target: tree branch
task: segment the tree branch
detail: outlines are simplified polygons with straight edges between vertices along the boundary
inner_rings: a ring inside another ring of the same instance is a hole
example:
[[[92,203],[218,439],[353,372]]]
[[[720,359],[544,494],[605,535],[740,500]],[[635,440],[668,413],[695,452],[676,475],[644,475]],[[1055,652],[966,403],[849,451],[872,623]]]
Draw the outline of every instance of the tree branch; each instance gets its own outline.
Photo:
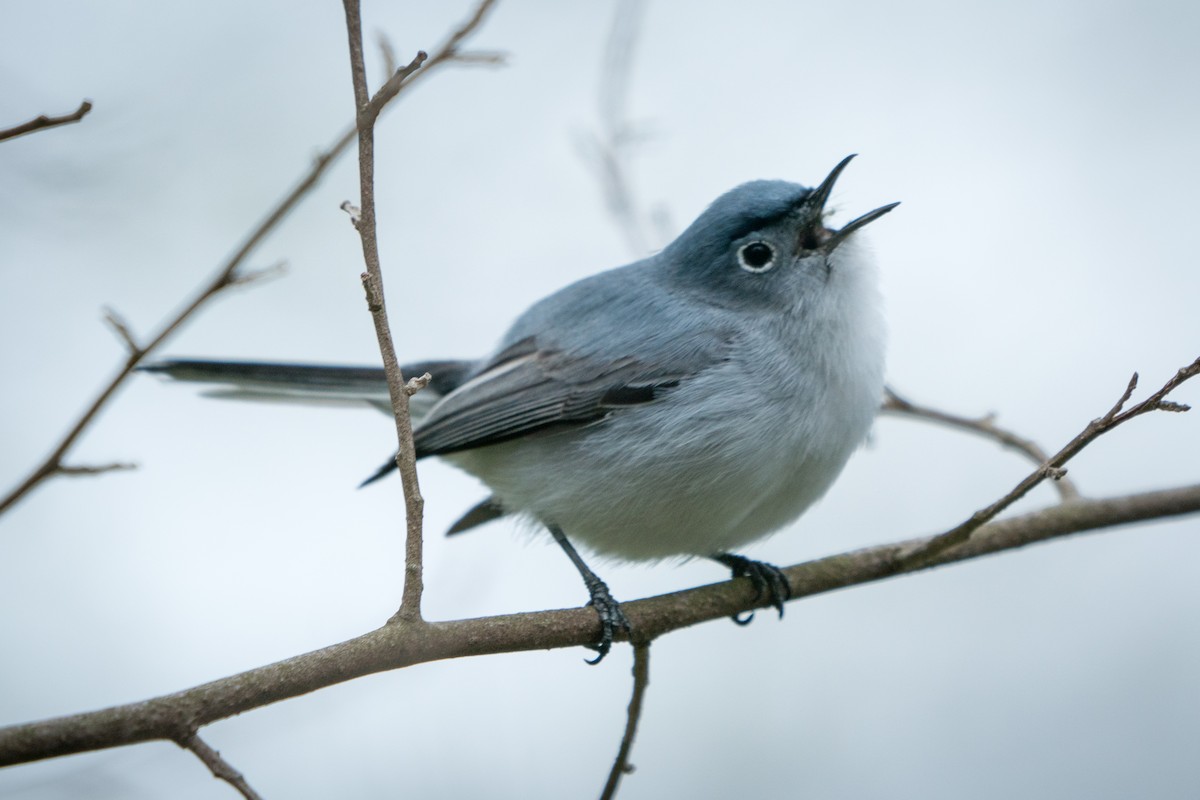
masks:
[[[27,122],[8,129],[0,129],[0,141],[14,138],[37,131],[78,122],[93,109],[93,105],[90,100],[85,99],[75,111],[69,114],[56,117],[41,115]]]
[[[131,463],[115,462],[101,465],[68,465],[62,464],[58,465],[56,473],[59,475],[72,477],[89,476],[116,471],[128,471],[137,469],[137,465]]]
[[[413,625],[406,621],[393,622],[354,639],[176,693],[140,702],[0,729],[0,766],[160,739],[185,740],[198,727],[279,701],[370,674],[443,659],[587,645],[596,639],[598,622],[593,610],[587,607]],[[841,554],[786,568],[793,600],[1083,532],[1200,511],[1200,484],[1108,499],[1082,500],[983,525],[969,539],[939,552],[920,564],[902,556],[927,546],[935,537],[923,537]],[[668,632],[764,606],[749,580],[738,579],[622,604],[634,630],[647,642]]]

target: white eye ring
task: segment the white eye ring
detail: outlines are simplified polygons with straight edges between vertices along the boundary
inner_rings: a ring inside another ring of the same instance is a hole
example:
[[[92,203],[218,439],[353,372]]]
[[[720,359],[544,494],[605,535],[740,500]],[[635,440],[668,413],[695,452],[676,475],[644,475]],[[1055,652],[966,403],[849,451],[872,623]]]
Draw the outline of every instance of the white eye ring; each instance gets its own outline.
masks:
[[[755,240],[740,247],[737,252],[739,264],[744,270],[753,273],[762,273],[768,271],[775,265],[776,257],[776,250],[771,244],[760,240]]]

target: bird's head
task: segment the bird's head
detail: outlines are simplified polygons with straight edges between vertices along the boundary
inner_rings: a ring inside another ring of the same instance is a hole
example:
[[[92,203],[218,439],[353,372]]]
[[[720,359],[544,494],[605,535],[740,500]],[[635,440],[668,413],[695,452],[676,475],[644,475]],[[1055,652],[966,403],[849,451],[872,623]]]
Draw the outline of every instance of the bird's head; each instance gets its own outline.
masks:
[[[673,285],[701,294],[706,301],[733,308],[793,307],[797,300],[831,282],[839,270],[854,270],[852,259],[839,258],[839,248],[856,232],[896,207],[899,203],[888,204],[860,216],[836,230],[825,227],[826,204],[839,176],[854,155],[844,158],[815,189],[780,180],[760,180],[742,184],[718,198],[661,254]]]

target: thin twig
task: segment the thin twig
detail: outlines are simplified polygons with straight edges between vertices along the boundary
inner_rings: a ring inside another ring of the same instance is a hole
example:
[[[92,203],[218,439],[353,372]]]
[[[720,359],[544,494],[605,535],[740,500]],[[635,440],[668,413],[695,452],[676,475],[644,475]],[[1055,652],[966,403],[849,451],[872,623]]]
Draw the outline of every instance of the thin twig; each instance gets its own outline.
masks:
[[[413,60],[393,74],[389,79],[369,101],[364,100],[364,105],[359,106],[360,110],[359,115],[359,137],[360,149],[362,142],[362,124],[364,119],[372,126],[385,105],[391,100],[404,84],[407,79],[423,66],[429,55],[424,51],[418,51]],[[365,69],[362,84],[365,91]],[[355,83],[357,89],[358,82],[356,78]],[[359,54],[361,57],[361,41]]]
[[[0,141],[14,138],[37,131],[78,122],[93,109],[93,105],[90,100],[85,99],[75,111],[69,114],[56,117],[41,115],[27,122],[8,129],[0,129]]]
[[[242,795],[247,800],[262,800],[261,796],[250,786],[242,774],[230,765],[220,754],[201,739],[194,733],[179,745],[194,753],[210,770],[215,777],[228,783]]]
[[[618,753],[610,772],[601,796],[600,800],[611,800],[615,797],[622,777],[634,771],[634,766],[628,761],[640,719],[645,692],[649,683],[649,667],[650,641],[640,641],[633,646],[634,656],[632,671],[634,679],[632,694],[627,712],[627,722]]]
[[[974,433],[991,439],[1010,449],[1020,452],[1039,465],[1046,463],[1050,458],[1036,443],[995,424],[994,414],[979,418],[964,417],[914,403],[901,396],[889,387],[885,387],[885,398],[881,411],[911,417]],[[1081,494],[1076,486],[1066,477],[1064,471],[1063,475],[1055,480],[1054,484],[1063,502],[1079,499]]]
[[[235,276],[230,280],[230,285],[243,286],[273,280],[283,276],[287,271],[289,263],[285,260],[281,260],[264,268],[253,270],[239,270]]]
[[[444,659],[581,646],[596,641],[598,621],[594,610],[584,607],[408,626],[390,624],[353,639],[169,695],[107,709],[0,728],[0,766],[161,739],[177,740],[180,732],[362,676]],[[1085,499],[986,524],[966,541],[919,565],[901,560],[901,553],[915,551],[932,541],[928,536],[831,556],[785,569],[793,600],[1046,541],[1086,531],[1200,512],[1200,484],[1121,497]],[[646,642],[678,629],[762,607],[765,603],[748,579],[742,578],[621,604],[634,629]]]
[[[465,64],[472,64],[490,66],[498,66],[507,63],[507,54],[502,51],[470,51],[457,54],[455,58],[457,62]]]
[[[477,64],[496,65],[504,63],[505,55],[491,52],[481,53],[464,52],[458,49],[479,27],[487,13],[494,4],[495,0],[481,0],[469,18],[450,34],[446,41],[436,48],[432,56],[428,56],[422,51],[407,65],[396,72],[389,80],[385,82],[370,100],[369,106],[364,109],[360,104],[360,115],[364,113],[374,119],[402,87],[410,85],[416,77],[428,73],[430,69],[444,62],[452,61],[464,64]],[[361,57],[361,25],[359,25],[358,50]],[[365,90],[365,68],[363,74],[363,85]]]
[[[384,64],[384,80],[389,79],[398,69],[398,61],[396,52],[390,40],[385,33],[381,31],[376,31],[376,43]]]
[[[115,471],[126,471],[138,469],[136,464],[124,462],[116,462],[102,465],[58,465],[57,474],[70,477],[89,476]]]
[[[330,148],[318,155],[309,170],[250,233],[230,258],[220,266],[209,282],[196,291],[179,312],[162,327],[137,354],[130,353],[114,375],[42,463],[36,467],[0,501],[0,515],[44,481],[59,473],[62,460],[84,431],[144,357],[156,349],[203,305],[224,289],[240,282],[243,274],[239,271],[244,261],[316,185],[330,166],[355,141],[357,134],[357,122],[341,134]],[[378,115],[384,104],[392,99],[401,91],[407,90],[439,65],[461,61],[469,63],[458,48],[475,29],[492,2],[488,0],[480,5],[469,20],[454,31],[426,62],[422,69],[396,82],[390,95],[376,106],[373,101],[373,114]]]
[[[134,357],[140,357],[143,352],[142,348],[138,345],[129,325],[121,315],[112,308],[105,307],[103,319],[112,329],[125,346],[128,354]]]
[[[1047,478],[1061,479],[1064,464],[1100,435],[1139,415],[1157,410],[1176,412],[1189,410],[1189,406],[1164,400],[1167,395],[1185,381],[1200,373],[1200,357],[1193,362],[1182,368],[1158,390],[1145,400],[1126,410],[1122,411],[1137,386],[1138,376],[1135,372],[1118,401],[1101,417],[1094,420],[1062,449],[1025,478],[1005,496],[985,508],[979,510],[962,523],[915,549],[899,556],[905,566],[922,566],[947,550],[964,542],[978,529],[1014,503]]]

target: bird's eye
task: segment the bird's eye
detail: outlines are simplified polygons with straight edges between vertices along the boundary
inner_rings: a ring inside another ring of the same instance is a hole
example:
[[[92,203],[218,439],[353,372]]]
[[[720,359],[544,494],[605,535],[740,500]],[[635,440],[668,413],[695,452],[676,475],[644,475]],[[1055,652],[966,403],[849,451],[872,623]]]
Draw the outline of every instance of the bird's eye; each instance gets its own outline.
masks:
[[[754,241],[740,247],[737,253],[739,263],[742,268],[753,273],[760,273],[771,269],[774,265],[776,253],[774,247],[764,241]]]

